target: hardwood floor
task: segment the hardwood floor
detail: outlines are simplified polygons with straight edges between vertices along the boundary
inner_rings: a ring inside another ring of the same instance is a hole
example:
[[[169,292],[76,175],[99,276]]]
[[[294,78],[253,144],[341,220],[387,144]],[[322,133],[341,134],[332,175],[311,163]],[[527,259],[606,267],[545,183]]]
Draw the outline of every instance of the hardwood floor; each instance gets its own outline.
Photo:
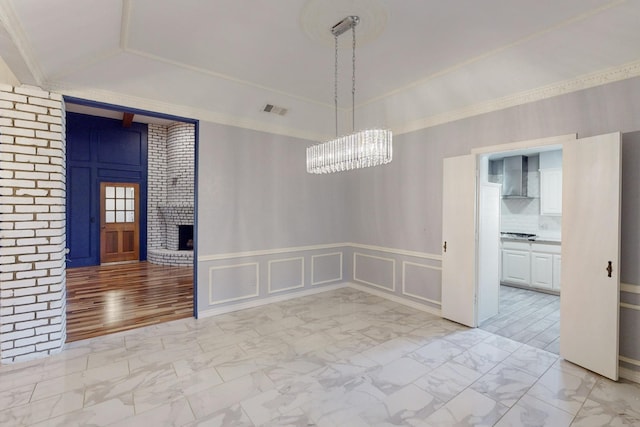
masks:
[[[67,284],[67,342],[89,338],[193,316],[193,267],[170,267],[141,262],[139,263],[72,268],[66,270]]]

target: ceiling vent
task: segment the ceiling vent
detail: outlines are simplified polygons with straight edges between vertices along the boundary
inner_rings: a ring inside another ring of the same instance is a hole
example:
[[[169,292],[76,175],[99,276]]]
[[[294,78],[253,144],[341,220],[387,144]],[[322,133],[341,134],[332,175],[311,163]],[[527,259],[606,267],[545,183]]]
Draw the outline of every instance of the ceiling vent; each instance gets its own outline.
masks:
[[[282,116],[286,115],[288,111],[288,109],[270,104],[266,104],[263,109],[264,113],[265,112],[276,114]]]

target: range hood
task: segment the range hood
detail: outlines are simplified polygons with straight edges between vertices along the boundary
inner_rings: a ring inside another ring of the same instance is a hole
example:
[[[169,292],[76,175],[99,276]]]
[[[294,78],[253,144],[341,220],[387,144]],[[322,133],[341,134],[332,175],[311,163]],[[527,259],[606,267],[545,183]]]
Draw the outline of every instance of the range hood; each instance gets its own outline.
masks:
[[[529,198],[527,195],[528,156],[512,156],[504,158],[503,167],[503,174],[502,197],[505,198]]]

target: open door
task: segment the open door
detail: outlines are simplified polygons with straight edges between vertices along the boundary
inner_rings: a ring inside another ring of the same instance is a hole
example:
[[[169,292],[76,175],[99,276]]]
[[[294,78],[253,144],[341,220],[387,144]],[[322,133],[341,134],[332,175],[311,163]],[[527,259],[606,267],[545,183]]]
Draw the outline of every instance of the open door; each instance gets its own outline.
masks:
[[[478,283],[477,287],[478,297],[478,324],[498,314],[499,310],[500,280],[500,259],[501,255],[500,240],[501,185],[494,183],[482,183],[479,190],[478,225]]]
[[[563,147],[563,166],[562,273],[560,353],[567,360],[614,380],[618,380],[620,260],[620,198],[621,176],[621,139],[620,132],[566,142]]]
[[[476,158],[474,154],[444,159],[443,168],[443,229],[442,281],[441,313],[444,318],[472,327],[477,327],[476,306],[476,219],[475,215],[476,199]]]

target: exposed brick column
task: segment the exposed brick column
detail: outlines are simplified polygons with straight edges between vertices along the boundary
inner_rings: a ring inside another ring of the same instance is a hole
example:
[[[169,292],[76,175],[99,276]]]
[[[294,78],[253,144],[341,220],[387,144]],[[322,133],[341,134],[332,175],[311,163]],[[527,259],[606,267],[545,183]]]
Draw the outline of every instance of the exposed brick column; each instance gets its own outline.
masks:
[[[60,95],[43,91],[38,88],[27,86],[16,87],[0,84],[0,362],[8,363],[41,357],[60,351],[66,339],[65,218],[65,119],[64,104]]]
[[[147,191],[147,245],[148,249],[166,248],[166,226],[162,220],[159,206],[167,204],[167,127],[155,124],[148,124],[148,168]]]

